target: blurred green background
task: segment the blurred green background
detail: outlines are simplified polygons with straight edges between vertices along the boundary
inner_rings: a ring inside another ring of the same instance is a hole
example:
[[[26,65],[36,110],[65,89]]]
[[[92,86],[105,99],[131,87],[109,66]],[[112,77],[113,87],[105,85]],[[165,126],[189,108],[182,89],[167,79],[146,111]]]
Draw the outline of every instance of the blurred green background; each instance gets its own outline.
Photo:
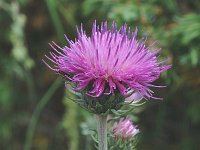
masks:
[[[87,150],[94,149],[92,141],[89,136],[85,137],[84,134],[87,134],[85,120],[91,124],[94,123],[92,116],[83,110],[67,98],[63,80],[50,71],[41,61],[51,48],[47,44],[53,40],[62,45],[68,44],[64,39],[64,33],[73,40],[76,36],[76,25],[84,24],[84,28],[89,32],[94,18],[99,22],[106,20],[110,22],[115,21],[120,25],[126,22],[133,30],[137,25],[140,32],[140,36],[148,36],[150,42],[157,39],[159,47],[162,47],[161,58],[170,58],[169,63],[173,64],[172,69],[162,75],[161,79],[154,84],[168,85],[165,89],[155,89],[155,95],[159,97],[163,97],[164,101],[154,100],[148,101],[144,109],[136,113],[138,117],[136,121],[141,131],[141,137],[138,146],[138,150],[200,150],[200,0],[0,0],[0,150]]]

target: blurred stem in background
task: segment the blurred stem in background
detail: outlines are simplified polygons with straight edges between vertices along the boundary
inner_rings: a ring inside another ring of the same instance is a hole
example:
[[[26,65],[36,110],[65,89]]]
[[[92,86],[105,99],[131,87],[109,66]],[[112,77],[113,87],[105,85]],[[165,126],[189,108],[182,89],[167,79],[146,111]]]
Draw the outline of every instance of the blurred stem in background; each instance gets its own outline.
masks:
[[[31,148],[33,137],[37,123],[38,123],[39,117],[42,111],[45,107],[53,95],[59,87],[61,83],[61,81],[58,77],[58,79],[54,81],[52,85],[51,85],[47,91],[41,99],[34,110],[30,123],[27,130],[25,142],[24,146],[24,150],[30,150]]]
[[[24,14],[20,13],[20,3],[19,5],[18,1],[14,1],[11,3],[6,3],[2,1],[0,3],[0,7],[9,13],[11,17],[13,22],[11,25],[11,29],[9,35],[10,40],[12,44],[12,56],[13,58],[16,62],[15,66],[12,68],[15,73],[21,78],[25,78],[27,83],[29,94],[29,100],[33,100],[36,96],[35,91],[31,70],[34,66],[34,62],[32,58],[30,57],[27,49],[25,43],[24,29],[26,24],[26,17]]]
[[[58,13],[58,6],[57,4],[58,2],[54,0],[46,0],[46,3],[51,17],[54,27],[54,28],[56,31],[57,36],[60,42],[62,41],[63,44],[64,42],[65,41],[63,37],[64,37],[64,32],[65,34],[64,30],[60,17]]]
[[[12,49],[12,55],[15,59],[18,62],[22,64],[25,70],[29,70],[34,66],[34,62],[33,61],[30,57],[28,53],[28,51],[25,45],[24,29],[25,27],[26,21],[26,17],[25,15],[20,13],[20,4],[15,1],[13,1],[10,6],[10,11],[13,22],[13,23],[11,26],[10,40],[11,40],[13,46]]]
[[[66,91],[66,95],[64,99],[64,104],[66,108],[65,113],[63,117],[62,124],[63,128],[65,128],[67,137],[71,140],[67,141],[69,142],[69,150],[79,150],[79,145],[80,145],[79,141],[80,137],[79,129],[80,119],[79,120],[80,114],[80,110],[79,106],[68,98],[68,97],[72,97],[75,96],[70,93],[71,92]]]

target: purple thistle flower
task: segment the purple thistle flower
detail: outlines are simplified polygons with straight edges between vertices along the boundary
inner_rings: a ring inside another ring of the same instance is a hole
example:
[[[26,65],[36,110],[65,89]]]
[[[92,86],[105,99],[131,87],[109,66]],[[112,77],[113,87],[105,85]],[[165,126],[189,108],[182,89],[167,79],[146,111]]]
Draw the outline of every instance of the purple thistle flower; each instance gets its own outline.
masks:
[[[69,44],[69,46],[60,47],[54,41],[50,45],[55,52],[50,52],[50,56],[45,56],[54,63],[54,67],[49,66],[44,60],[46,65],[57,73],[65,77],[66,81],[70,81],[76,85],[75,90],[80,91],[85,90],[87,95],[91,97],[99,97],[103,95],[110,95],[114,94],[118,91],[125,97],[136,92],[148,99],[153,97],[151,87],[161,87],[151,84],[159,77],[162,72],[170,68],[170,65],[164,65],[164,61],[159,63],[157,54],[159,53],[160,49],[151,50],[155,42],[149,46],[146,46],[146,39],[137,40],[136,38],[138,31],[137,27],[133,33],[131,33],[130,28],[125,23],[118,31],[116,24],[114,21],[110,29],[107,26],[107,22],[105,22],[100,25],[96,25],[96,20],[93,25],[91,36],[87,36],[81,25],[81,30],[77,29],[78,37],[74,42],[65,37]]]
[[[133,138],[135,135],[139,133],[139,129],[136,128],[138,127],[134,125],[130,119],[126,118],[121,118],[119,122],[117,123],[116,121],[115,124],[113,126],[113,133],[116,138],[129,139]]]

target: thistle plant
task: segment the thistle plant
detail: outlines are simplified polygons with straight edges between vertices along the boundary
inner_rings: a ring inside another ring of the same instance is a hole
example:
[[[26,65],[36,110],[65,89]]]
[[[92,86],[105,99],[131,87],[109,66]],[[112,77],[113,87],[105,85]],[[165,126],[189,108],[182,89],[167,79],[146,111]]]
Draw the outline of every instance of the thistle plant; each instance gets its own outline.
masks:
[[[136,100],[143,98],[147,100],[151,98],[158,99],[153,96],[153,91],[149,88],[154,87],[163,87],[154,85],[151,83],[159,78],[162,72],[170,68],[170,65],[165,65],[165,61],[159,62],[158,59],[158,54],[161,49],[153,49],[155,42],[146,47],[146,37],[139,40],[136,39],[138,31],[136,27],[133,33],[130,28],[125,24],[119,29],[114,21],[109,29],[107,23],[102,21],[101,25],[96,25],[96,21],[95,21],[92,28],[91,35],[87,35],[83,29],[82,24],[79,30],[77,27],[78,38],[73,41],[68,39],[65,34],[65,38],[70,45],[61,47],[54,42],[49,43],[53,50],[46,58],[51,61],[54,65],[50,65],[45,60],[44,63],[57,74],[61,75],[65,79],[66,87],[68,90],[77,95],[78,98],[73,100],[82,107],[96,115],[99,146],[99,150],[107,150],[107,115],[113,113],[113,111],[119,111],[126,103],[131,104]],[[121,120],[119,124],[123,127],[131,129],[131,134],[135,133],[137,130],[132,131],[132,126],[125,126],[128,124],[132,125],[128,120]],[[116,136],[119,132],[115,132]]]

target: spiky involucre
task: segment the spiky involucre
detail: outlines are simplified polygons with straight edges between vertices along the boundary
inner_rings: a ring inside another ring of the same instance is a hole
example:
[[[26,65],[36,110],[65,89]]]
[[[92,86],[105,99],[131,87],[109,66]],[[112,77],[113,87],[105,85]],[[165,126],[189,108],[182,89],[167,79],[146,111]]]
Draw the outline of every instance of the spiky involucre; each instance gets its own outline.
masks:
[[[51,57],[45,56],[55,64],[54,67],[51,67],[46,63],[51,69],[60,74],[65,76],[66,80],[70,80],[71,82],[75,83],[76,87],[75,89],[79,91],[87,89],[86,94],[92,97],[99,97],[103,94],[109,95],[119,91],[123,96],[127,96],[127,93],[132,93],[136,92],[146,98],[151,98],[153,92],[149,88],[155,85],[150,84],[154,81],[159,78],[160,74],[171,67],[168,65],[164,65],[163,62],[158,62],[157,54],[161,49],[152,50],[153,42],[150,46],[146,46],[146,39],[144,38],[138,41],[136,38],[138,30],[137,27],[133,33],[130,32],[130,28],[126,24],[122,26],[118,31],[116,24],[117,23],[113,23],[110,29],[107,26],[107,22],[104,22],[98,27],[94,21],[91,35],[87,36],[83,29],[78,30],[78,38],[74,42],[70,40],[65,36],[70,46],[59,47],[54,41],[50,46],[56,51],[54,52],[50,52]],[[56,49],[60,49],[59,51]]]

